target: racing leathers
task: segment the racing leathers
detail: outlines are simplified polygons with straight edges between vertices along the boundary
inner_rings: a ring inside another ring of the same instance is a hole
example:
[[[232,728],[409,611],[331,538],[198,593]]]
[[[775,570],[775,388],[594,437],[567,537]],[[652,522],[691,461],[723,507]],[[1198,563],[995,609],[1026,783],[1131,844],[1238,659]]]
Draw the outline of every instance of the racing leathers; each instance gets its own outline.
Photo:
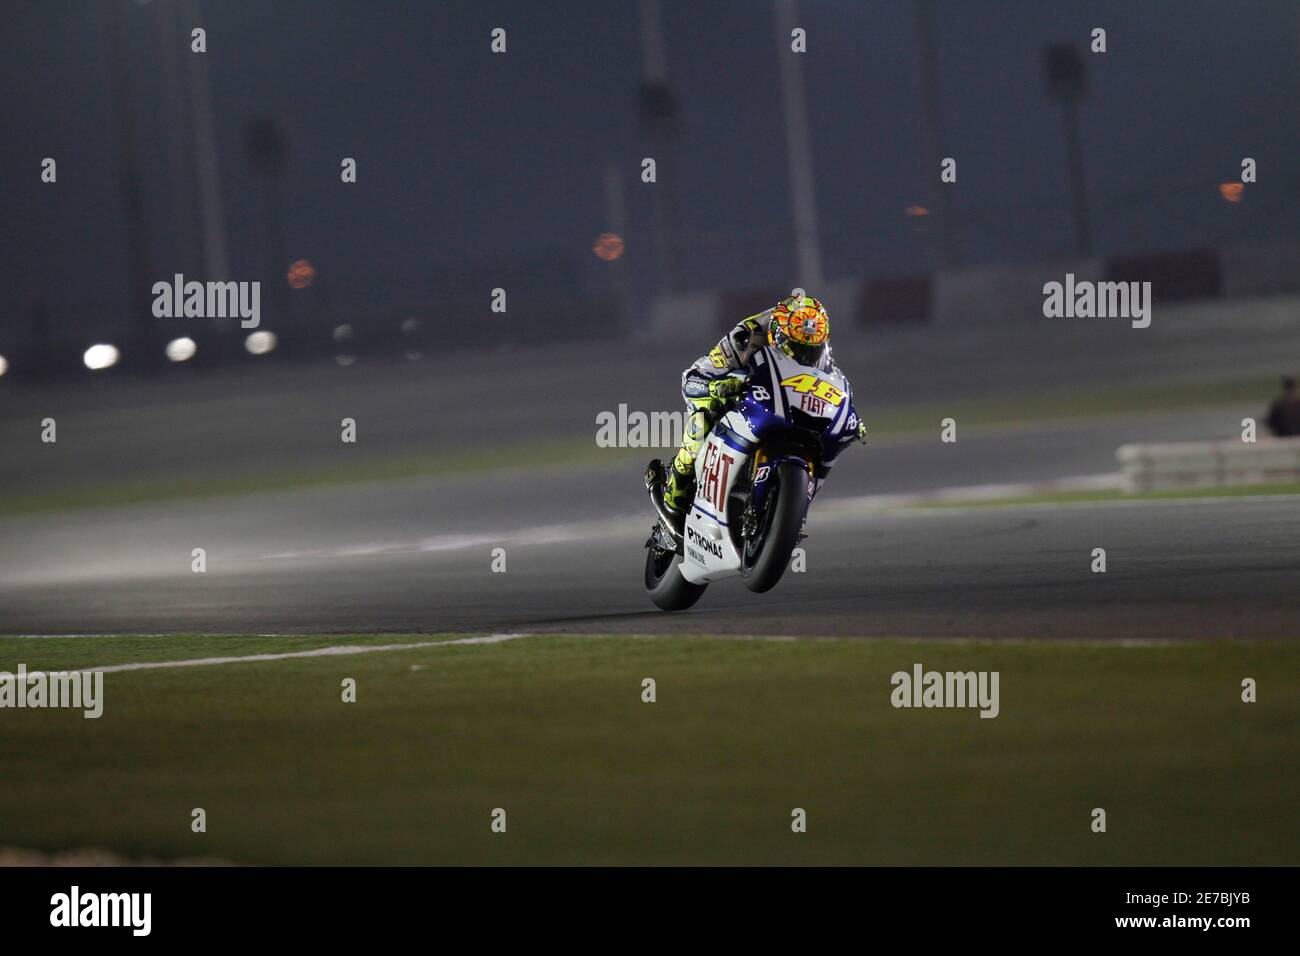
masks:
[[[691,501],[695,480],[694,471],[695,461],[715,423],[726,410],[729,400],[743,391],[743,382],[733,374],[746,367],[754,353],[768,344],[768,333],[774,309],[769,309],[741,321],[708,352],[687,368],[682,374],[682,393],[687,405],[688,418],[681,447],[672,461],[663,500],[673,512],[684,513]],[[822,370],[831,371],[835,369],[828,344],[818,365]],[[814,477],[809,500],[829,472],[829,466],[823,466]]]

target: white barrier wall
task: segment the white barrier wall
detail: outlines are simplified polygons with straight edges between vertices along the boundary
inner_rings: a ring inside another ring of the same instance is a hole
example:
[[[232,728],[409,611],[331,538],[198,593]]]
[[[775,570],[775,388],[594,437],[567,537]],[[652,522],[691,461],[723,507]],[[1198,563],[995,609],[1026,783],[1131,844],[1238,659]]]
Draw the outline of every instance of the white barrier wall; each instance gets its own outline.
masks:
[[[1152,491],[1193,487],[1207,487],[1285,482],[1300,482],[1300,438],[1273,439],[1261,438],[1257,443],[1247,443],[1237,439],[1221,441],[1123,445],[1116,453],[1129,491]]]
[[[1281,241],[1270,240],[1240,242],[1227,245],[1219,253],[1224,296],[1238,297],[1285,294],[1300,291],[1300,240]]]

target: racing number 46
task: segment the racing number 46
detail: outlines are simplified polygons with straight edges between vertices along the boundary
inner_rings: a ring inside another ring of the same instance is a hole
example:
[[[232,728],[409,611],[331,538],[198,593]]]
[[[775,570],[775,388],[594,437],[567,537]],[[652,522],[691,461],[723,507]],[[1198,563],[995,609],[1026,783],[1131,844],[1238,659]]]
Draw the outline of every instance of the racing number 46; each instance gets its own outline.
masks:
[[[835,387],[828,381],[807,373],[801,373],[782,380],[781,385],[792,388],[797,392],[803,394],[811,394],[838,407],[844,398],[844,393]]]

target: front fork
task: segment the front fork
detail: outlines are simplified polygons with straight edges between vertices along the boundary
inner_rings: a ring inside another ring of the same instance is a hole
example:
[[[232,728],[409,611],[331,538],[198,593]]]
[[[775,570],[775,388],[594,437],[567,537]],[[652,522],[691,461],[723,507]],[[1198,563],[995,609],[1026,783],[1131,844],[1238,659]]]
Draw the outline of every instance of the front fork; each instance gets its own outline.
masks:
[[[792,460],[797,461],[805,467],[810,475],[804,517],[805,525],[808,511],[817,492],[824,479],[818,478],[813,464],[802,459],[791,457],[770,458],[761,447],[754,455],[752,464],[750,501],[744,512],[741,531],[743,539],[748,540],[758,531],[764,511],[770,480],[781,463]]]

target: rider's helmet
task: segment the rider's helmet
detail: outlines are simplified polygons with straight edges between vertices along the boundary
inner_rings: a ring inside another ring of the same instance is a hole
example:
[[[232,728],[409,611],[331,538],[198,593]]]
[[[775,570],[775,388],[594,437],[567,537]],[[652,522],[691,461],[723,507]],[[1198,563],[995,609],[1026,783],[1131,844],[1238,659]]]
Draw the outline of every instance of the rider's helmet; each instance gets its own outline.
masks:
[[[774,307],[768,333],[768,343],[801,364],[815,367],[819,365],[828,348],[829,336],[829,315],[819,300],[808,296],[792,296],[781,301]]]

